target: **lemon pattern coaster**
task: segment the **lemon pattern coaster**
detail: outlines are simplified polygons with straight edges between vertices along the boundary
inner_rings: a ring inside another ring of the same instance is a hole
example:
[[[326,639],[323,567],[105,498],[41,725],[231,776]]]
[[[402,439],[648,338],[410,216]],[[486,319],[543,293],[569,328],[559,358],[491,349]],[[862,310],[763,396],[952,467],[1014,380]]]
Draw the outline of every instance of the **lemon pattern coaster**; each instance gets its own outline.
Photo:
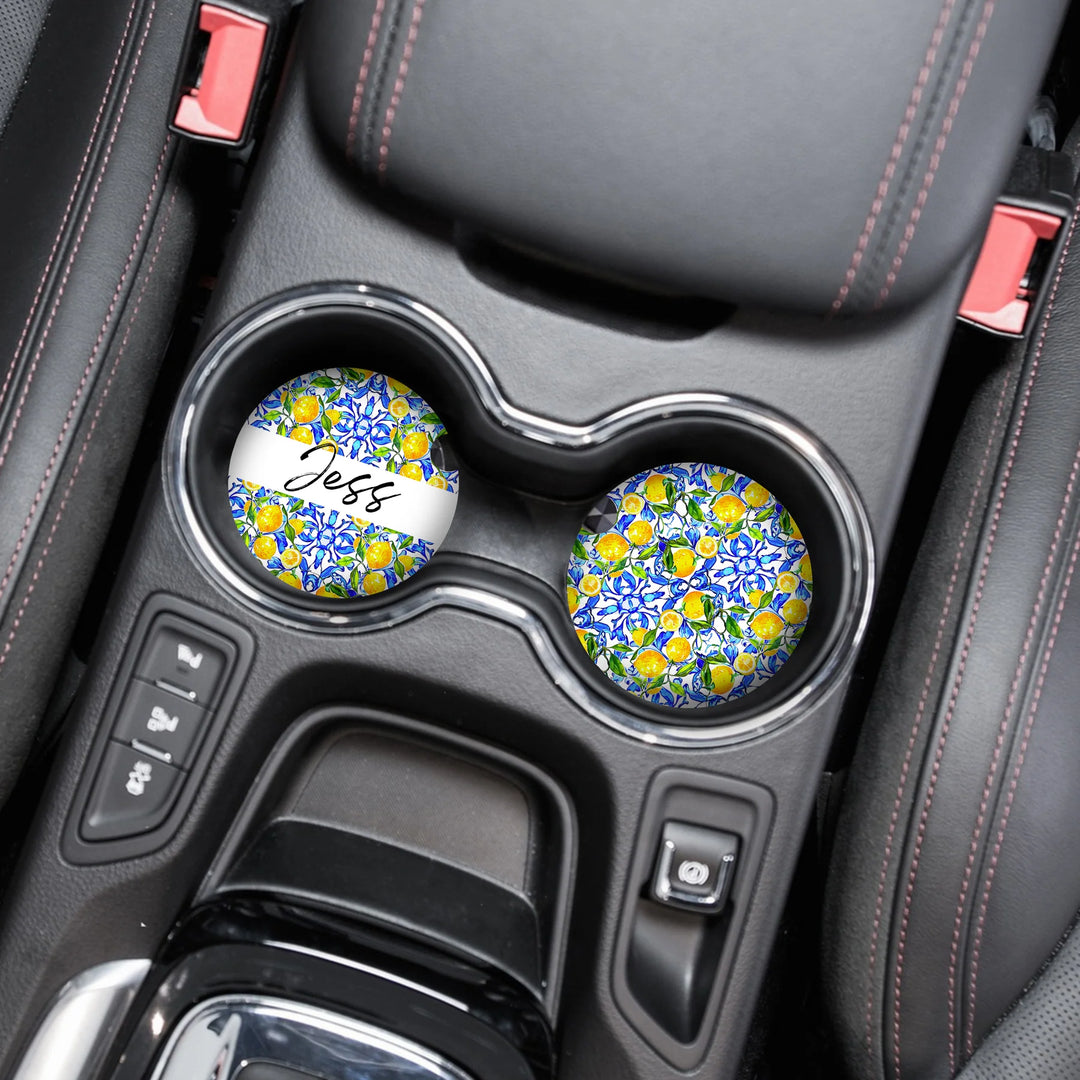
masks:
[[[254,408],[238,438],[230,461],[229,496],[233,518],[254,558],[281,582],[319,596],[345,599],[381,593],[407,579],[428,561],[448,531],[457,501],[458,470],[441,421],[421,397],[395,379],[359,368],[329,368],[299,377],[278,388]]]
[[[567,601],[579,639],[593,661],[615,684],[652,702],[679,708],[712,707],[745,694],[764,684],[782,668],[797,645],[809,615],[813,591],[811,561],[799,527],[768,490],[745,475],[712,464],[682,463],[645,471],[619,485],[593,509],[575,543],[567,575]]]

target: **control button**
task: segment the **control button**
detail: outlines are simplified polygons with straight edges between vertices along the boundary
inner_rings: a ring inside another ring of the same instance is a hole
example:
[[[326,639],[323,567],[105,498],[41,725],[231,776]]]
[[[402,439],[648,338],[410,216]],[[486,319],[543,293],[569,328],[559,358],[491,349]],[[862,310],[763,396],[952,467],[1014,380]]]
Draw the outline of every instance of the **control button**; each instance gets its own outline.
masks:
[[[115,839],[146,832],[160,825],[168,815],[184,774],[179,770],[157,759],[111,740],[107,747],[92,793],[82,829],[84,839],[93,841]]]
[[[739,838],[733,834],[690,824],[670,821],[664,824],[653,884],[653,897],[662,903],[695,911],[701,914],[718,914],[726,904],[734,874],[738,852]]]
[[[171,764],[186,768],[190,765],[195,747],[207,716],[206,711],[188,699],[137,679],[132,682],[123,704],[113,734],[116,739],[129,744],[136,743],[158,750]]]
[[[145,681],[164,684],[187,696],[193,701],[206,705],[212,700],[221,680],[226,662],[225,656],[221,650],[207,643],[196,633],[191,633],[169,625],[152,628],[150,641],[142,653],[136,675]]]

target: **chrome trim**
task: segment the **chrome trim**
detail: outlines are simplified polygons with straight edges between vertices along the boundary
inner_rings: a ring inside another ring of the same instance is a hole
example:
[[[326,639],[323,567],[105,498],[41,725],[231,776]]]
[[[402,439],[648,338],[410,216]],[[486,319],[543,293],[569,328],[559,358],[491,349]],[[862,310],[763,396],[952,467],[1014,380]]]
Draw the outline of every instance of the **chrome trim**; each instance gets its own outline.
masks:
[[[147,959],[130,959],[105,963],[89,969],[72,979],[58,992],[11,1080],[87,1080],[96,1075],[102,1056],[108,1048],[151,965]]]
[[[409,297],[368,285],[333,285],[297,291],[264,303],[230,323],[212,341],[183,388],[167,434],[163,464],[166,495],[175,524],[211,582],[224,581],[241,602],[291,628],[351,632],[388,628],[440,606],[453,606],[503,620],[521,631],[556,684],[584,711],[607,726],[647,743],[670,747],[717,747],[745,741],[779,728],[831,695],[851,667],[869,620],[875,576],[874,542],[869,522],[856,490],[839,463],[819,441],[786,419],[759,404],[714,393],[672,393],[632,403],[588,425],[563,424],[525,411],[507,402],[481,356],[457,328],[438,313]],[[400,599],[394,606],[345,614],[300,608],[253,585],[233,568],[196,516],[187,483],[185,466],[193,423],[206,383],[231,352],[269,324],[315,307],[361,307],[402,318],[435,339],[463,367],[485,408],[506,428],[540,444],[575,449],[600,444],[647,421],[689,415],[735,419],[783,442],[806,461],[825,486],[842,517],[845,555],[853,574],[852,598],[831,648],[812,679],[792,695],[772,707],[742,721],[700,726],[670,724],[625,713],[591,690],[563,660],[540,619],[525,607],[500,595],[474,587],[438,585]]]
[[[266,1063],[289,1068],[327,1080],[353,1080],[362,1075],[365,1080],[472,1080],[468,1075],[431,1050],[396,1035],[345,1016],[297,1002],[261,996],[226,995],[204,1001],[182,1017],[152,1075],[151,1080],[234,1080],[248,1064]]]

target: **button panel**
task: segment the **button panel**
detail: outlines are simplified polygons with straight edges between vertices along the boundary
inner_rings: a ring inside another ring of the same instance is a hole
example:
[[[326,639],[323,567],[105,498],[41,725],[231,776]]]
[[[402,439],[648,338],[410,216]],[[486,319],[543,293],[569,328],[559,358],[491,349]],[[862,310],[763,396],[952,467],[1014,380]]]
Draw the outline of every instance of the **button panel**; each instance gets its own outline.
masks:
[[[206,636],[194,628],[189,630],[171,625],[156,625],[151,632],[150,640],[142,652],[136,675],[145,681],[168,687],[204,707],[211,704],[220,685],[226,664],[226,657],[222,651],[207,642]]]
[[[82,831],[87,840],[108,840],[148,831],[161,824],[171,808],[183,776],[181,771],[151,756],[114,741],[108,746],[87,811]]]
[[[157,752],[163,760],[183,768],[189,768],[209,714],[189,699],[134,678],[124,700],[113,732],[114,738],[125,743],[147,747]]]
[[[150,601],[133,633],[104,721],[92,777],[84,782],[76,839],[77,861],[98,861],[89,851],[133,853],[151,849],[164,841],[161,828],[172,815],[173,828],[193,796],[199,773],[206,763],[205,743],[220,734],[220,724],[236,693],[236,674],[251,658],[250,636],[221,619],[174,598],[160,597]],[[154,844],[146,835],[158,829]]]

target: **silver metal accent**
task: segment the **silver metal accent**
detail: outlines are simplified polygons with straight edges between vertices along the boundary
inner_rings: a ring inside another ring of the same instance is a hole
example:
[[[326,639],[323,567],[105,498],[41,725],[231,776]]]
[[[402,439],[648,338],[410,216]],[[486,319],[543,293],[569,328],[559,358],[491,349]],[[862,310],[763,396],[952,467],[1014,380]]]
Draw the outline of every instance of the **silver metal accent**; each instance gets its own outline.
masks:
[[[165,680],[157,679],[154,684],[160,689],[193,702],[197,699],[197,692],[181,688]]]
[[[183,388],[170,424],[163,461],[166,496],[179,531],[205,574],[216,584],[223,581],[239,599],[253,609],[291,628],[354,632],[391,627],[440,606],[453,606],[505,621],[523,632],[558,687],[589,715],[617,731],[653,745],[710,748],[742,742],[772,731],[804,714],[831,694],[850,670],[869,620],[875,574],[873,535],[861,499],[841,466],[818,440],[783,417],[759,404],[717,393],[671,393],[628,405],[588,425],[569,425],[530,413],[506,401],[480,354],[450,321],[414,299],[369,285],[325,285],[296,291],[265,303],[232,322],[212,341]],[[775,705],[741,721],[691,726],[644,719],[619,709],[591,689],[562,659],[541,620],[532,611],[498,594],[470,586],[434,586],[377,610],[348,612],[302,608],[257,587],[236,571],[197,516],[186,479],[191,431],[207,382],[226,358],[252,336],[274,322],[325,307],[357,307],[396,316],[431,336],[459,362],[484,406],[505,428],[542,445],[578,449],[603,443],[648,421],[685,416],[710,416],[738,421],[784,443],[807,463],[827,489],[842,519],[842,557],[852,570],[852,595],[815,673],[797,691]]]
[[[172,754],[168,752],[160,750],[137,739],[132,739],[130,744],[133,749],[144,755],[152,757],[166,764],[171,764],[173,760]]]
[[[248,1064],[261,1063],[273,1064],[327,1080],[350,1080],[361,1075],[367,1080],[472,1080],[468,1075],[432,1051],[389,1032],[335,1013],[288,1000],[257,996],[229,995],[207,1000],[182,1017],[165,1048],[150,1080],[234,1080]]]
[[[59,991],[11,1080],[87,1080],[96,1075],[102,1056],[108,1048],[151,965],[147,959],[130,959],[105,963],[89,969],[72,979]]]
[[[700,895],[676,888],[674,884],[672,871],[676,847],[675,843],[669,839],[664,841],[658,868],[654,882],[654,894],[658,900],[665,903],[672,902],[688,906],[694,906],[710,911],[716,908],[717,902],[723,894],[736,858],[733,854],[723,855],[714,883],[708,894]],[[700,881],[693,884],[703,884],[707,881],[709,870],[702,864],[693,864],[702,866],[704,875]]]

